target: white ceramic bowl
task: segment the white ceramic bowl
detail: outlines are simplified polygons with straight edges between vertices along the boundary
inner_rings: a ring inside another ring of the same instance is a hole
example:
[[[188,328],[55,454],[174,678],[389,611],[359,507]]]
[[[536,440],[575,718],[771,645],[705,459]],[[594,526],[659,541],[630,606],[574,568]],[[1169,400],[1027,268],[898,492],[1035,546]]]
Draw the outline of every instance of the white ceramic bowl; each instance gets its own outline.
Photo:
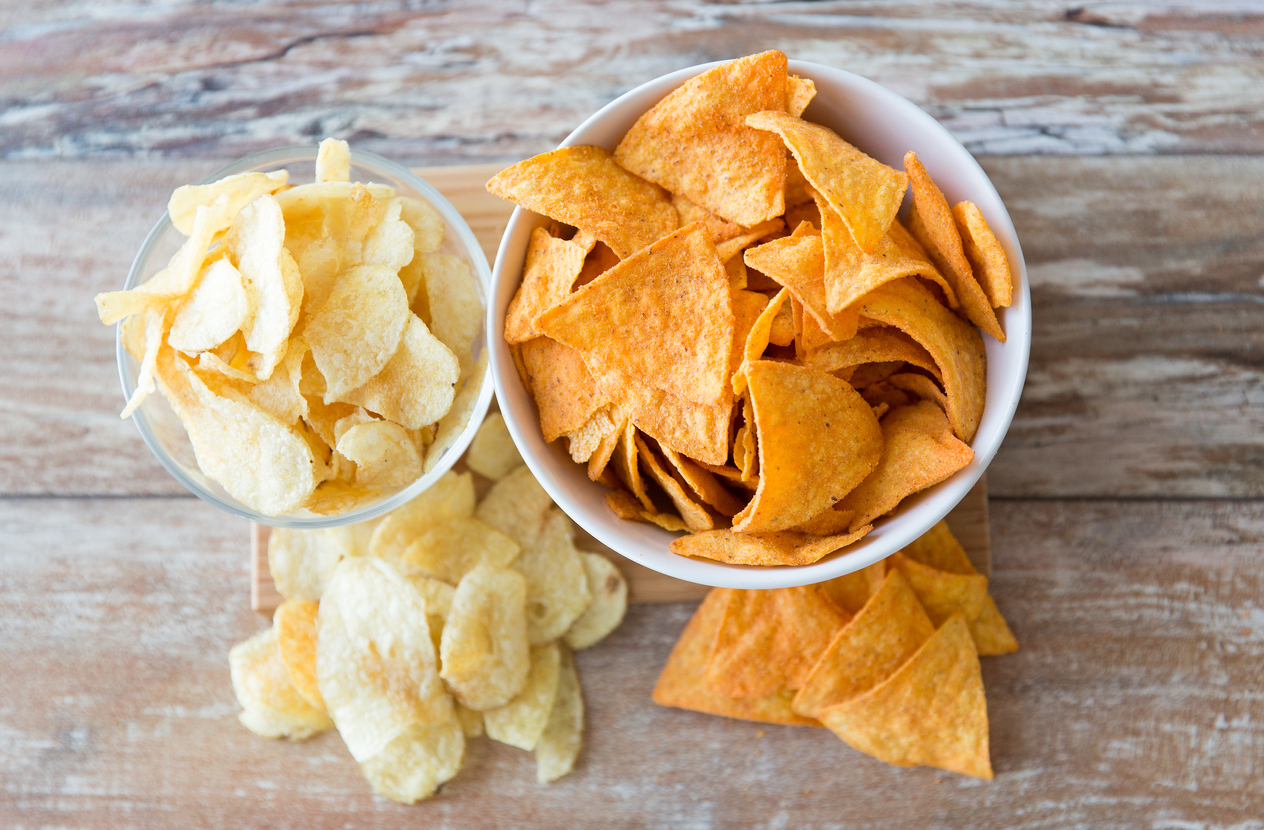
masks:
[[[223,488],[200,471],[184,427],[160,392],[150,395],[131,417],[142,438],[164,468],[195,495],[229,513],[269,526],[308,529],[334,527],[374,518],[411,500],[441,477],[464,452],[482,421],[491,400],[493,385],[485,374],[476,404],[465,430],[431,470],[407,486],[355,510],[336,516],[319,516],[302,511],[278,517],[261,514],[231,497]],[[406,168],[377,155],[351,149],[351,180],[392,185],[398,194],[422,199],[435,208],[444,219],[446,232],[441,251],[467,259],[476,277],[481,301],[488,307],[490,273],[482,249],[466,222],[439,192]],[[260,152],[243,158],[211,174],[200,183],[204,184],[241,172],[268,172],[285,168],[290,171],[290,183],[297,184],[313,181],[317,146],[284,147]],[[184,240],[165,212],[143,243],[129,273],[124,289],[134,288],[165,266]],[[116,352],[125,401],[136,387],[140,364],[123,348],[120,324],[116,336]],[[472,346],[476,358],[487,339],[486,332]]]
[[[998,450],[1017,408],[1027,369],[1031,334],[1030,298],[1025,263],[1011,219],[990,180],[969,152],[930,116],[910,102],[871,81],[845,71],[813,63],[790,61],[789,72],[814,81],[818,92],[803,117],[829,127],[863,151],[897,169],[902,169],[905,151],[914,150],[952,204],[967,199],[978,205],[1009,256],[1016,285],[1012,306],[999,312],[1008,341],[1002,344],[983,334],[987,355],[987,394],[982,420],[972,444],[974,461],[944,482],[907,499],[859,542],[812,565],[772,567],[739,566],[680,556],[667,549],[675,535],[650,525],[618,519],[606,506],[605,488],[588,480],[584,466],[573,463],[560,441],[546,446],[539,428],[534,402],[521,383],[501,334],[507,306],[518,287],[531,231],[546,219],[517,207],[504,234],[493,270],[493,289],[487,325],[491,347],[491,365],[500,406],[509,429],[527,464],[556,503],[591,535],[628,558],[669,576],[711,586],[763,589],[811,584],[861,569],[884,558],[915,540],[951,511],[978,480]],[[567,137],[562,146],[592,144],[612,149],[640,115],[689,78],[719,64],[711,63],[680,70],[633,89],[597,112]]]

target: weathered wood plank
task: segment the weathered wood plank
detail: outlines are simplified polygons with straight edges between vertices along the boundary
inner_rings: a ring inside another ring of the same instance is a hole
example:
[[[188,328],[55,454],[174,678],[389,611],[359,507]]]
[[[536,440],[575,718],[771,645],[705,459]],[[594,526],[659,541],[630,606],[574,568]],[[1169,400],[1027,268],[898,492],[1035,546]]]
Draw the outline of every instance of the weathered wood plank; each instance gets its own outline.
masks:
[[[601,3],[439,2],[406,7],[299,3],[112,5],[76,1],[53,4],[6,4],[0,50],[0,153],[9,158],[110,156],[135,154],[234,155],[336,133],[372,150],[418,163],[514,159],[549,149],[584,118],[632,86],[681,67],[778,47],[795,57],[848,68],[893,89],[934,113],[973,151],[991,154],[1209,152],[1260,153],[1264,148],[1264,14],[1257,5],[1221,0],[1203,3],[1095,4],[1087,9],[1060,2],[977,4],[934,2],[713,3],[700,0]]]
[[[1264,811],[1264,675],[1264,582],[1258,560],[1264,537],[1264,505],[1238,502],[993,502],[994,595],[1023,645],[1018,654],[984,660],[996,780],[987,784],[926,770],[894,769],[861,756],[821,730],[763,727],[652,706],[648,692],[692,606],[634,605],[623,627],[606,642],[578,656],[589,713],[587,745],[575,774],[552,786],[538,786],[529,754],[481,740],[470,745],[466,767],[434,802],[407,809],[373,798],[334,734],[300,745],[257,739],[236,723],[226,650],[262,625],[247,607],[246,525],[199,503],[140,500],[12,499],[0,505],[0,658],[7,680],[0,702],[0,824],[19,826],[417,826],[476,828],[512,826],[719,827],[1007,827],[1250,826]]]

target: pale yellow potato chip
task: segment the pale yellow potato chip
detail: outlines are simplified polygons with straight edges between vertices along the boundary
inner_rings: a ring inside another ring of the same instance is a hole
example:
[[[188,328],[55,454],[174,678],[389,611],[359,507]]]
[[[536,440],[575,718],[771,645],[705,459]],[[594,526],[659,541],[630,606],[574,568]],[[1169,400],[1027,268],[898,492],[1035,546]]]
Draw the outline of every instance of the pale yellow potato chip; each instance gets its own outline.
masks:
[[[360,522],[328,528],[327,532],[332,542],[342,550],[344,556],[364,556],[369,555],[369,546],[374,532],[384,517],[379,517]]]
[[[497,482],[478,505],[475,515],[483,522],[505,534],[524,549],[533,546],[542,533],[546,517],[554,503],[526,466],[520,466]]]
[[[400,196],[395,198],[401,207],[400,217],[413,229],[413,246],[417,254],[430,253],[437,250],[444,241],[446,228],[443,218],[435,208],[423,200],[405,196]]]
[[[403,574],[422,597],[426,605],[427,619],[436,654],[439,654],[442,630],[450,612],[455,590],[453,585],[425,575]]]
[[[450,448],[458,441],[469,422],[478,402],[487,372],[488,362],[488,349],[482,348],[478,359],[463,381],[448,412],[437,423],[434,438],[426,453],[424,469],[428,472],[441,461]]]
[[[340,400],[362,406],[408,429],[418,429],[438,421],[451,409],[455,396],[455,385],[459,377],[458,361],[449,349],[432,334],[417,316],[409,314],[405,330],[395,353],[381,370],[361,386],[340,396]]]
[[[345,550],[331,538],[327,530],[302,530],[287,528],[274,528],[269,536],[268,547],[268,561],[270,573],[279,593],[288,599],[304,601],[319,601],[337,565],[345,555]]]
[[[596,553],[581,552],[592,602],[564,634],[564,640],[570,648],[577,650],[594,645],[618,627],[626,612],[628,591],[627,581],[617,567],[606,557]]]
[[[452,255],[435,253],[421,255],[424,263],[424,281],[427,294],[432,333],[451,350],[458,360],[462,373],[469,371],[475,362],[474,345],[482,330],[483,307],[474,273],[465,259]]]
[[[286,600],[274,611],[273,620],[279,654],[289,673],[292,684],[305,701],[320,712],[327,713],[326,707],[319,691],[315,666],[316,620],[319,603],[299,600]]]
[[[549,721],[558,690],[561,660],[559,646],[551,642],[546,644],[532,647],[530,651],[530,670],[526,684],[514,698],[502,706],[484,710],[483,717],[486,733],[493,740],[530,751],[535,748]]]
[[[206,378],[214,372],[224,376],[227,380],[239,382],[246,385],[253,386],[258,384],[258,379],[249,372],[238,369],[227,363],[213,351],[206,351],[198,354],[198,362],[196,368],[200,376]],[[272,382],[278,376],[275,372],[268,382]],[[271,407],[265,406],[264,408],[272,411]],[[158,312],[152,311],[146,314],[152,314]]]
[[[163,345],[163,339],[167,329],[169,314],[166,309],[155,308],[145,312],[142,347],[141,365],[137,376],[136,387],[120,414],[120,418],[128,418],[156,388],[159,352]]]
[[[234,334],[245,322],[249,308],[241,275],[226,256],[214,261],[203,269],[197,284],[177,308],[167,342],[174,348],[190,354],[214,349]]]
[[[254,385],[248,394],[249,399],[267,411],[283,423],[294,424],[308,412],[308,404],[300,391],[301,371],[304,360],[309,351],[306,342],[300,337],[290,339],[284,359],[274,370],[268,379]]]
[[[434,723],[412,723],[377,754],[361,762],[360,769],[376,794],[402,804],[413,804],[434,794],[438,787],[456,775],[463,759],[465,740],[461,723],[455,714],[452,719]]]
[[[316,668],[319,688],[330,714],[354,759],[361,762],[376,756],[412,724],[456,723],[453,703],[438,675],[438,663],[429,631],[424,600],[414,587],[385,561],[370,557],[346,558],[335,571],[321,600],[317,620]]]
[[[613,406],[606,405],[593,414],[583,426],[565,435],[568,442],[568,450],[573,460],[579,463],[587,463],[601,445],[617,434],[625,420]]]
[[[275,628],[268,628],[232,648],[229,653],[230,669],[234,691],[243,710],[239,717],[240,722],[258,736],[270,738],[286,737],[299,741],[331,728],[335,725],[328,716],[305,701],[291,682],[290,675],[278,650]]]
[[[363,243],[361,255],[361,264],[378,266],[397,273],[414,258],[413,232],[410,226],[400,218],[402,206],[399,202],[392,200],[387,206],[383,218],[366,236]]]
[[[315,167],[315,182],[348,182],[350,178],[350,150],[347,141],[331,138],[326,138],[320,142]]]
[[[325,402],[330,403],[363,385],[383,369],[395,353],[411,316],[403,287],[396,275],[383,268],[372,266],[360,266],[341,273],[328,300],[306,320],[304,335],[311,348],[316,365],[325,379],[327,387]]]
[[[410,544],[403,555],[401,569],[405,573],[419,573],[455,585],[467,573],[481,564],[500,568],[507,567],[518,556],[520,548],[512,539],[475,518],[467,517],[454,517],[442,522],[429,524]]]
[[[422,461],[413,442],[403,427],[388,421],[375,421],[351,426],[336,443],[337,451],[356,464],[355,482],[358,486],[390,488],[405,486],[422,475]]]
[[[552,508],[546,516],[539,534],[533,543],[523,546],[522,553],[512,565],[526,577],[526,608],[529,643],[539,645],[561,637],[587,608],[592,600],[583,559],[573,542],[573,528],[569,519],[558,509]]]
[[[584,705],[578,676],[570,650],[562,647],[558,683],[553,706],[546,726],[535,746],[538,783],[549,783],[562,777],[572,770],[581,747],[584,721]]]
[[[379,488],[355,486],[341,481],[327,480],[320,484],[304,504],[303,508],[317,515],[328,516],[345,514],[377,500],[383,495]]]
[[[368,545],[368,555],[386,560],[399,567],[409,546],[428,526],[455,518],[472,516],[475,505],[475,493],[472,475],[448,471],[426,490],[404,505],[386,515],[374,530]]]
[[[173,192],[168,204],[168,214],[175,229],[186,236],[191,236],[197,207],[211,205],[221,194],[227,197],[225,208],[230,217],[261,195],[272,194],[285,187],[288,180],[288,170],[280,170],[266,173],[253,172],[232,175],[207,185],[186,185],[178,188]]]
[[[286,341],[298,318],[302,303],[303,289],[302,277],[290,253],[284,248],[285,226],[281,208],[273,197],[265,195],[246,206],[233,220],[224,244],[243,281],[249,313],[242,327],[247,347],[255,354],[250,360],[250,369],[262,380],[267,379],[284,355]]]
[[[457,708],[457,715],[460,722],[462,730],[466,738],[477,737],[485,734],[485,728],[483,720],[483,714],[479,711],[470,709],[458,703]]]
[[[459,702],[469,708],[482,711],[504,705],[515,697],[526,684],[530,668],[525,605],[526,597],[526,579],[514,570],[480,566],[465,575],[457,587],[443,632],[441,645],[442,677]]]
[[[472,470],[497,482],[524,463],[508,431],[503,417],[498,411],[488,415],[476,434],[466,454],[466,462]]]

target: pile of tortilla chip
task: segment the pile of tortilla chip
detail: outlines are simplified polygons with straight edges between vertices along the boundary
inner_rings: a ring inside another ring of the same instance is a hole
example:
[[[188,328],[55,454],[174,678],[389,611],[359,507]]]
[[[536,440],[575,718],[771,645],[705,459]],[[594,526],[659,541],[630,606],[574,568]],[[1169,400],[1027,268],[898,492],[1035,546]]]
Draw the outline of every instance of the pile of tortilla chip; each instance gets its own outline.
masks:
[[[465,459],[471,472],[447,472],[435,485],[408,504],[378,520],[321,531],[274,530],[269,541],[269,567],[285,602],[277,609],[271,626],[230,651],[233,683],[247,728],[263,737],[301,739],[335,727],[376,793],[404,804],[427,798],[460,770],[466,740],[480,735],[535,753],[538,781],[551,782],[571,772],[581,747],[584,707],[572,651],[593,645],[619,626],[627,606],[627,581],[607,557],[576,549],[570,524],[522,464],[499,415],[486,420]],[[480,501],[475,491],[491,486]]]
[[[986,577],[978,573],[943,522],[908,548],[867,569],[817,585],[764,591],[715,589],[708,594],[678,640],[653,692],[653,700],[662,705],[766,723],[827,727],[852,747],[889,763],[902,766],[925,765],[983,778],[992,778],[987,711],[978,657],[1011,653],[1019,646],[988,592]]]
[[[684,83],[641,117],[612,152],[592,145],[558,149],[513,165],[487,182],[489,191],[553,220],[532,233],[520,286],[508,309],[503,332],[524,384],[534,396],[545,441],[565,439],[571,457],[611,490],[607,504],[620,517],[692,533],[671,544],[676,553],[750,565],[809,564],[858,540],[906,497],[944,480],[969,463],[985,400],[985,353],[980,331],[1005,339],[993,309],[1011,303],[1012,283],[1007,257],[977,207],[965,201],[952,208],[912,152],[899,172],[869,157],[828,129],[801,117],[816,91],[812,81],[788,75],[785,54],[772,51],[720,65]],[[914,206],[904,225],[896,217],[911,180]]]
[[[241,503],[270,517],[298,512],[336,516],[400,490],[434,466],[467,425],[485,369],[485,356],[475,360],[474,347],[481,328],[482,306],[474,273],[465,257],[443,251],[445,222],[432,206],[380,184],[350,183],[350,152],[346,142],[326,139],[320,146],[314,183],[290,186],[288,171],[243,173],[206,185],[181,187],[172,194],[167,210],[175,228],[188,237],[166,268],[135,289],[96,296],[102,323],[123,321],[123,343],[140,365],[137,387],[122,414],[128,418],[157,387],[185,426],[200,470]]]

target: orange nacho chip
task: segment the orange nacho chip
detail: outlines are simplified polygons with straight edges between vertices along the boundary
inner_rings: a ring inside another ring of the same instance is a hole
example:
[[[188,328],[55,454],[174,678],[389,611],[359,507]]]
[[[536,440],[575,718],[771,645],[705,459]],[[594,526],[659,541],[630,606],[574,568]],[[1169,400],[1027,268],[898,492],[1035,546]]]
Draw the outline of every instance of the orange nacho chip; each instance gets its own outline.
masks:
[[[606,401],[599,391],[580,354],[573,349],[546,337],[539,337],[521,344],[522,361],[528,376],[528,384],[534,395],[538,410],[541,428],[545,441],[550,443],[565,434],[581,428]]]
[[[694,498],[684,486],[672,476],[660,462],[657,456],[638,435],[635,439],[639,459],[643,461],[650,476],[663,490],[671,500],[688,529],[693,532],[715,528],[715,519],[700,501]]]
[[[703,503],[724,516],[731,517],[742,510],[744,503],[725,488],[713,473],[699,464],[667,447],[659,445],[663,455],[672,467],[676,478],[685,486],[687,491]]]
[[[536,318],[565,300],[584,266],[587,250],[580,245],[553,237],[542,227],[533,231],[527,253],[522,283],[507,309],[504,336],[507,343],[520,343],[542,334],[535,327]]]
[[[1008,307],[1012,301],[1012,276],[1007,257],[1004,250],[977,206],[968,200],[953,206],[952,213],[963,244],[964,252],[973,272],[993,307]]]
[[[804,361],[805,365],[822,371],[831,372],[864,364],[892,362],[905,362],[926,370],[937,378],[942,378],[942,374],[932,355],[917,342],[897,328],[886,326],[872,326],[858,331],[854,338],[807,352]]]
[[[801,115],[816,94],[816,88],[813,80],[800,78],[796,76],[789,76],[787,83],[787,89],[786,110],[788,114],[797,117]]]
[[[885,580],[885,562],[879,562],[866,568],[818,584],[818,589],[825,593],[839,608],[853,617],[859,613],[872,596],[876,594]]]
[[[549,336],[580,351],[591,368],[618,370],[640,385],[660,388],[682,399],[704,405],[719,402],[727,391],[734,322],[728,279],[704,224],[694,223],[658,241],[623,261],[538,318],[537,326]]]
[[[586,285],[619,263],[620,259],[609,246],[602,242],[598,241],[585,259],[584,265],[578,277],[573,284],[573,289]]]
[[[927,376],[913,373],[902,373],[896,372],[884,380],[893,387],[915,395],[922,399],[934,401],[943,411],[947,412],[947,399],[945,394],[933,380]]]
[[[749,126],[778,133],[794,156],[806,180],[838,211],[859,247],[867,252],[873,250],[894,219],[908,185],[908,176],[873,159],[842,139],[826,127],[801,120],[784,112],[768,111],[751,115],[746,122]]]
[[[894,509],[905,497],[939,483],[967,465],[973,458],[973,450],[953,436],[945,414],[933,402],[921,401],[912,405],[893,408],[880,423],[883,442],[881,458],[873,472],[843,500],[842,507],[857,511],[851,527],[864,525]]]
[[[961,613],[967,622],[978,617],[981,613],[987,598],[987,578],[979,574],[954,574],[936,569],[915,561],[897,551],[888,561],[889,569],[898,570],[917,596],[932,622],[938,626],[954,613]]]
[[[671,551],[680,555],[701,557],[730,564],[768,566],[790,566],[811,564],[857,541],[868,533],[871,527],[866,526],[849,533],[823,537],[792,531],[782,531],[766,533],[746,533],[718,530],[696,533],[673,540],[670,546]]]
[[[785,155],[779,141],[746,125],[747,115],[765,110],[785,108],[787,100],[786,56],[778,51],[770,51],[720,65],[685,82],[639,118],[615,149],[615,157],[623,167],[688,199],[727,220],[748,227],[781,215],[784,211]]]
[[[751,698],[765,697],[785,689],[799,689],[803,684],[820,656],[849,618],[812,585],[771,590],[731,590],[707,666],[706,681],[711,691],[730,697]]]
[[[656,186],[630,173],[618,164],[608,150],[590,145],[562,148],[530,158],[502,171],[487,182],[487,191],[532,211],[577,227],[609,245],[622,259],[676,230],[679,216],[664,193]]]
[[[865,694],[822,710],[820,720],[852,747],[888,763],[903,766],[925,765],[987,779],[993,778],[989,755],[988,718],[978,657],[963,617],[954,615],[895,674]]]
[[[751,504],[735,517],[734,530],[750,533],[783,530],[809,520],[850,492],[875,468],[882,453],[882,433],[869,405],[845,382],[824,373],[790,364],[759,360],[749,367],[747,374],[758,439],[761,483]],[[868,522],[853,521],[853,530]],[[810,477],[800,475],[801,470],[811,470]]]
[[[847,339],[855,332],[855,317],[847,318],[836,317],[828,311],[824,279],[824,251],[820,235],[806,235],[781,238],[747,250],[744,255],[747,266],[761,271],[786,287],[830,336],[838,340]]]
[[[652,698],[659,705],[752,721],[788,725],[820,726],[818,722],[794,714],[790,709],[791,691],[782,691],[765,698],[731,698],[711,692],[704,680],[713,645],[732,589],[713,589],[704,599],[682,633],[656,683]]]

